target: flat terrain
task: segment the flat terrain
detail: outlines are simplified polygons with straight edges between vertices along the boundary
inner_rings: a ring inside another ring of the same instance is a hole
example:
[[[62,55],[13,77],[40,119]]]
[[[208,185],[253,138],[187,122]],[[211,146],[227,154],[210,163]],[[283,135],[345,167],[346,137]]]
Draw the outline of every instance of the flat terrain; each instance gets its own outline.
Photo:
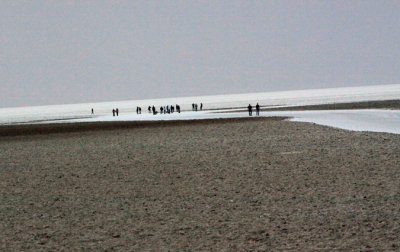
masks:
[[[383,100],[381,101],[371,101],[359,102],[343,103],[323,104],[319,105],[297,106],[288,107],[268,108],[262,109],[262,111],[280,111],[284,110],[287,111],[296,110],[294,111],[303,110],[329,110],[352,109],[400,109],[400,100]]]
[[[51,250],[65,250],[192,251],[320,250],[400,250],[400,135],[381,133],[353,132],[305,123],[296,123],[273,118],[252,118],[190,122],[118,124],[99,124],[88,126],[45,126],[40,129],[14,128],[28,135],[16,136],[5,133],[0,139],[0,251]]]
[[[362,109],[379,109],[400,110],[400,100],[382,100],[380,101],[367,101],[359,102],[341,103],[323,104],[315,105],[293,106],[289,106],[279,107],[281,106],[272,107],[267,104],[260,104],[261,108],[260,107],[261,111],[293,111],[316,110],[339,110]],[[248,111],[247,107],[237,107],[235,108],[224,108],[227,110],[232,109],[236,109],[231,111],[218,111],[214,113],[229,113],[246,112]],[[253,112],[255,112],[255,106],[253,103]],[[266,108],[262,106],[268,106]]]

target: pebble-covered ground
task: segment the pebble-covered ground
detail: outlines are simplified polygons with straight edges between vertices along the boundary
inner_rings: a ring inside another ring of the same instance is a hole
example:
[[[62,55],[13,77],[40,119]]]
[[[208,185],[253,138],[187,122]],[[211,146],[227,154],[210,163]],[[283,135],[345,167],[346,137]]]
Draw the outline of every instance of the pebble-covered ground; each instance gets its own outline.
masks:
[[[305,123],[298,123],[266,118],[257,120],[230,120],[151,125],[100,130],[6,137],[0,137],[0,251],[67,250],[188,251],[235,251],[280,250],[311,251],[318,250],[400,250],[400,135],[381,133],[353,132]]]

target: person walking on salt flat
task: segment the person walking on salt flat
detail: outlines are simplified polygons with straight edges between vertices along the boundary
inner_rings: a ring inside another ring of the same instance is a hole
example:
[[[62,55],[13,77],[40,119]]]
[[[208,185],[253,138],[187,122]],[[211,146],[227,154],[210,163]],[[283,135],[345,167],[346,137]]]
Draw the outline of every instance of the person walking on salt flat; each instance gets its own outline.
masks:
[[[250,116],[252,116],[252,107],[250,103],[248,106],[249,117]]]

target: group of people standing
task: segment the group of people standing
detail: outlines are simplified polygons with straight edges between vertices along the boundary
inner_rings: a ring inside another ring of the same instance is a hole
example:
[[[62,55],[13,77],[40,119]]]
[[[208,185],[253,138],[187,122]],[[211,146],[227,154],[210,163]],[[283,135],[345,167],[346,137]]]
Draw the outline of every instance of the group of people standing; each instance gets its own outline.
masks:
[[[175,107],[173,105],[161,106],[160,109],[160,114],[167,114],[165,113],[171,114],[175,112],[175,108],[176,110],[176,112],[180,113],[180,107],[177,103]]]
[[[198,104],[196,103],[192,103],[192,111],[198,111]],[[200,104],[200,110],[204,109],[203,108],[203,104],[201,102]]]
[[[112,110],[113,116],[119,116],[119,109],[117,108]]]
[[[179,113],[181,112],[181,110],[180,105],[176,104],[175,106],[172,105],[160,106],[159,113],[157,110],[154,105],[148,107],[148,111],[149,113],[153,113],[153,115],[156,115],[158,113],[163,114],[167,114],[165,113],[171,114],[175,112],[175,111]]]
[[[251,104],[249,104],[247,108],[248,108],[249,116],[252,116],[253,108]],[[257,103],[255,107],[256,109],[256,115],[259,116],[260,110],[260,105]]]
[[[175,111],[179,113],[181,112],[181,108],[177,103],[175,106],[171,105],[161,106],[160,108],[160,112],[158,112],[154,105],[152,106],[148,106],[148,111],[149,113],[153,113],[154,116],[158,113],[163,114],[167,114],[165,113],[171,114],[175,112]],[[247,108],[248,108],[249,117],[250,116],[252,116],[253,111],[253,107],[250,103]],[[258,116],[260,115],[260,105],[257,103],[255,107],[257,117]],[[116,109],[112,109],[112,113],[114,117],[119,115],[119,110],[117,107]],[[198,111],[198,104],[192,103],[192,111]],[[137,106],[136,111],[137,114],[141,114],[142,109],[140,108],[142,107]],[[204,109],[203,108],[203,103],[200,103],[200,110]],[[90,113],[94,114],[94,109],[92,108]]]

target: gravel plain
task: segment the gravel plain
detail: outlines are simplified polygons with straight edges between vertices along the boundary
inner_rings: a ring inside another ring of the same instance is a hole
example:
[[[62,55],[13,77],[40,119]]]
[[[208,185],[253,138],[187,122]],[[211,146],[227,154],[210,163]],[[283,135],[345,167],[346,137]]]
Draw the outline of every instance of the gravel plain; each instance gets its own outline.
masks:
[[[106,251],[118,250],[131,251],[248,251],[283,250],[306,251],[325,250],[366,251],[375,250],[400,251],[400,135],[382,133],[354,132],[305,123],[285,121],[280,117],[179,122],[131,124],[97,124],[89,126],[36,126],[42,130],[17,127],[1,128],[0,144],[0,251],[57,250],[78,251],[83,250]],[[11,134],[10,132],[24,132],[27,134]]]

